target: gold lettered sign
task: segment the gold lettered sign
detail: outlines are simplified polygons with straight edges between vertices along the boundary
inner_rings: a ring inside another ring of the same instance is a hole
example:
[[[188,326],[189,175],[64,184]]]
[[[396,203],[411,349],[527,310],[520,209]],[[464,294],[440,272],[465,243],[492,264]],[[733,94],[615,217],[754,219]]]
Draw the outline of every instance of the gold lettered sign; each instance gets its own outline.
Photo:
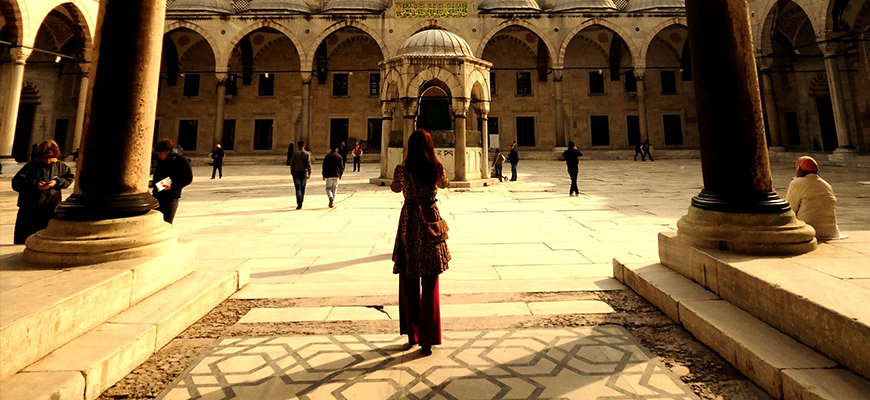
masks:
[[[468,16],[468,3],[454,3],[415,2],[411,3],[396,3],[396,18],[420,18],[427,19],[450,18],[464,18]]]

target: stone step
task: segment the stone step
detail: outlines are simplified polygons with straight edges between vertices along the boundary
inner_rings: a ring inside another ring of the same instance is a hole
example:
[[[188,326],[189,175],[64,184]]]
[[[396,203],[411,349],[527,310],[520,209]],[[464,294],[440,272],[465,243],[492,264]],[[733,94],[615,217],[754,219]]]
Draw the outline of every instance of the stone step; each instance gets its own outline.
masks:
[[[614,276],[664,311],[702,342],[713,349],[776,399],[795,400],[867,400],[870,392],[870,382],[843,368],[839,368],[836,362],[816,352],[726,301],[720,299],[713,293],[661,264],[645,265],[626,265],[614,259]]]
[[[753,257],[706,249],[696,249],[681,242],[671,233],[658,235],[661,263],[698,283],[728,302],[841,364],[865,378],[870,378],[870,290],[842,278],[849,268],[857,271],[870,265],[870,257],[848,249],[852,246],[870,246],[869,242],[862,236],[820,245],[818,250],[804,255],[788,257]],[[849,267],[836,272],[837,266]]]
[[[72,398],[89,400],[97,398],[103,391],[125,376],[195,321],[199,319],[238,289],[239,271],[196,271],[187,276],[65,345],[1,383],[0,400],[25,399],[42,400]]]
[[[135,259],[67,269],[50,269],[28,265],[20,261],[20,255],[4,258],[0,268],[0,325],[0,379],[7,378],[68,342],[98,326],[117,314],[190,273],[193,269],[196,243],[192,241],[180,241],[175,251],[150,259]]]

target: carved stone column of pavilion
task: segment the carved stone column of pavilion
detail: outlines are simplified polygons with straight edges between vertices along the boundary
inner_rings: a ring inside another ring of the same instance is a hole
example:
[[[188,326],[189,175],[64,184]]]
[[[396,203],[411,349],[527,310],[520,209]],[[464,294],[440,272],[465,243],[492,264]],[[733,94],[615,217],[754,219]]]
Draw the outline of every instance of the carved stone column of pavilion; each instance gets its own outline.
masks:
[[[453,117],[454,115],[454,176],[453,181],[467,181],[466,154],[466,145],[467,137],[466,133],[468,102],[463,100],[454,101]]]
[[[19,47],[10,50],[13,64],[10,73],[9,84],[5,98],[5,104],[2,119],[2,124],[0,124],[0,159],[11,160],[14,141],[24,74],[26,61],[32,50]]]
[[[561,67],[553,71],[555,112],[555,136],[557,140],[561,140],[564,142],[556,144],[565,145],[570,140],[567,136],[565,132],[563,119],[564,115],[564,107],[562,91],[563,71]],[[488,175],[483,177],[488,179]]]
[[[166,253],[176,248],[175,232],[171,225],[164,222],[161,214],[155,210],[157,202],[147,189],[156,106],[165,6],[165,0],[100,0],[94,48],[94,58],[87,116],[78,164],[74,193],[57,208],[58,218],[51,221],[46,229],[38,232],[27,239],[23,257],[26,262],[56,266],[75,266],[142,257],[152,257]]]
[[[90,89],[90,80],[89,78],[90,64],[80,64],[80,68],[82,75],[80,82],[80,87],[73,138],[72,149],[75,150],[81,147],[81,140],[86,117],[87,96]]]
[[[838,146],[835,151],[854,151],[850,134],[849,129],[848,117],[846,111],[844,91],[840,74],[839,61],[839,57],[834,50],[825,51],[825,65],[831,98],[834,117],[837,134]]]
[[[806,253],[816,248],[815,232],[811,227],[796,219],[787,202],[780,199],[773,190],[763,125],[761,101],[749,23],[747,0],[686,0],[686,6],[697,107],[704,190],[692,199],[688,213],[677,222],[678,238],[691,245],[745,253],[778,255]]]
[[[648,128],[646,106],[645,86],[644,77],[645,69],[635,69],[634,72],[636,81],[636,85],[638,106],[638,115],[639,125],[640,141],[643,142],[648,139]]]
[[[222,143],[225,114],[226,98],[226,88],[229,78],[228,72],[225,71],[216,73],[216,101],[215,122],[212,149],[214,149],[217,145]]]
[[[311,105],[310,107],[311,99],[310,92],[312,76],[311,71],[302,71],[302,90],[301,119],[302,117],[301,126],[301,132],[299,140],[304,140],[306,145],[310,146],[309,140],[310,136],[310,113]]]
[[[489,169],[489,161],[488,157],[489,153],[488,122],[488,109],[483,108],[481,107],[479,115],[479,119],[481,123],[482,150],[481,165],[481,179],[485,179],[490,178]]]
[[[781,134],[779,127],[779,121],[778,112],[775,99],[775,95],[772,80],[772,73],[769,69],[761,72],[762,84],[762,90],[764,97],[764,108],[767,112],[767,117],[769,132],[770,130],[771,144],[772,148],[783,149],[783,144]]]
[[[382,125],[381,138],[380,161],[380,179],[387,179],[389,171],[388,159],[389,155],[389,137],[392,131],[393,109],[388,102],[382,106]]]

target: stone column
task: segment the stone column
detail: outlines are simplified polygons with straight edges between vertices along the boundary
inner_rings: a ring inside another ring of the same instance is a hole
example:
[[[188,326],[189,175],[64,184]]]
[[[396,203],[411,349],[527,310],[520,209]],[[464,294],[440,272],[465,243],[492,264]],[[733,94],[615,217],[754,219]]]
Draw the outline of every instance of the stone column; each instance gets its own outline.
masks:
[[[778,111],[776,106],[774,90],[772,82],[771,70],[762,71],[761,77],[762,79],[762,90],[764,97],[764,108],[766,109],[768,118],[767,117],[771,140],[770,146],[782,149],[783,145],[781,134],[779,127]]]
[[[82,135],[85,123],[86,114],[87,96],[90,90],[89,85],[90,81],[89,74],[90,69],[88,64],[79,65],[83,74],[80,81],[80,89],[77,108],[72,147],[73,151],[80,148]]]
[[[560,67],[559,69],[554,69],[554,74],[553,78],[554,86],[555,118],[555,134],[557,142],[557,145],[565,145],[570,140],[565,132],[563,119],[564,115],[564,107],[562,91],[563,71]],[[561,139],[562,143],[558,143]],[[485,176],[486,179],[489,176]]]
[[[409,138],[416,128],[417,100],[416,98],[412,99],[403,99],[403,155],[405,151],[407,151]]]
[[[489,169],[490,164],[488,159],[489,151],[488,124],[487,109],[481,109],[479,118],[481,122],[482,151],[481,164],[481,178],[486,179],[490,178]]]
[[[635,69],[634,71],[636,82],[638,109],[639,130],[640,136],[640,141],[643,142],[649,138],[648,133],[648,127],[646,107],[644,73],[644,69]]]
[[[816,248],[815,232],[811,227],[796,219],[787,202],[781,200],[773,190],[763,125],[761,101],[749,23],[748,0],[687,0],[686,5],[694,81],[696,97],[704,190],[692,199],[688,213],[678,221],[678,237],[691,245],[748,253],[777,255],[806,253]]]
[[[834,53],[825,53],[825,65],[831,97],[833,111],[838,142],[837,150],[854,151],[849,130],[848,117],[846,111],[844,92],[840,75],[838,56]]]
[[[227,72],[216,72],[216,100],[215,123],[212,148],[213,150],[217,145],[222,143],[226,101],[226,88],[229,77]]]
[[[0,159],[11,159],[14,141],[24,74],[26,61],[31,53],[31,49],[26,49],[18,47],[10,50],[13,65],[10,72],[9,84],[6,95],[2,124],[0,124]]]
[[[154,257],[176,249],[175,231],[155,209],[158,203],[148,191],[148,184],[164,22],[165,0],[100,0],[94,48],[94,62],[85,131],[82,140],[74,193],[57,207],[58,218],[51,221],[46,229],[27,239],[23,259],[28,262],[58,266],[74,266],[143,257]]]
[[[310,136],[310,105],[311,99],[310,93],[312,74],[309,70],[302,73],[302,90],[301,119],[302,117],[300,140],[304,141],[306,145],[310,146],[309,138]]]
[[[454,105],[454,135],[455,139],[454,152],[454,181],[466,181],[466,139],[466,119],[467,107]]]
[[[390,167],[389,162],[389,137],[392,131],[393,109],[385,104],[382,108],[382,122],[380,158],[380,179],[387,179]]]

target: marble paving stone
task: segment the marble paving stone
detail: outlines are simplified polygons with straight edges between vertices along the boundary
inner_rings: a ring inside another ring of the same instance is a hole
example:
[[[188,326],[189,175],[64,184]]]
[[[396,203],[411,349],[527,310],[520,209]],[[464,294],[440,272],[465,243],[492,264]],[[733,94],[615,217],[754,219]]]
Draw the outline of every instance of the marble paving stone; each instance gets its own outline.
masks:
[[[597,277],[608,277],[612,276],[612,267],[608,264],[585,264],[563,265],[549,265],[545,267],[537,266],[504,266],[496,265],[494,268],[502,279],[532,279],[569,277],[574,278]]]
[[[327,321],[346,321],[369,320],[388,320],[391,318],[387,314],[374,308],[361,306],[357,307],[334,307],[326,318]]]
[[[600,301],[595,301],[589,300],[587,301],[570,301],[548,302],[529,302],[528,306],[533,315],[577,314],[604,313],[613,313],[614,311],[607,303]]]
[[[841,279],[853,279],[870,278],[870,261],[867,257],[861,258],[836,258],[814,259],[796,257],[791,260],[798,264]]]
[[[291,337],[221,338],[159,395],[158,400],[202,399],[217,400],[244,399],[406,399],[411,397],[433,399],[606,399],[610,400],[643,398],[697,400],[697,396],[623,328],[614,325],[574,329],[510,331],[444,332],[442,345],[435,347],[432,356],[422,358],[417,348],[406,349],[406,338],[398,335],[358,335]],[[595,362],[601,371],[590,372],[574,366],[574,362],[587,363],[588,354],[599,354]],[[552,343],[561,343],[572,350],[565,352],[553,347]]]
[[[870,289],[870,279],[847,279],[846,281],[851,283],[857,285]]]

